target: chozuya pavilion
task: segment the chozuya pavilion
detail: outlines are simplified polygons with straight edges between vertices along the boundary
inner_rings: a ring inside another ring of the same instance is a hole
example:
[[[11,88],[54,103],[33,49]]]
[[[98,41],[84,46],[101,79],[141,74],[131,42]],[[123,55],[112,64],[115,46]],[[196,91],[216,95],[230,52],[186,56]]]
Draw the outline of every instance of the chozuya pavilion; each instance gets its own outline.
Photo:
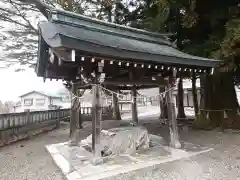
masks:
[[[112,89],[125,90],[130,89],[133,97],[137,96],[136,89],[165,86],[169,89],[174,85],[177,77],[182,76],[190,76],[193,72],[197,74],[205,73],[209,74],[213,72],[213,68],[218,66],[219,61],[194,56],[178,51],[167,39],[164,35],[114,24],[94,19],[73,13],[60,10],[51,10],[49,16],[49,21],[40,23],[39,26],[39,41],[38,58],[36,70],[37,75],[44,78],[57,79],[62,79],[78,85],[78,89],[83,87],[81,86],[90,84],[88,88],[93,88],[93,95],[92,148],[95,155],[100,155],[98,146],[100,142],[100,125],[101,113],[99,110],[99,86],[108,87]],[[175,114],[174,104],[171,100],[171,90],[167,92],[168,105],[168,116],[171,140],[170,144],[174,147],[179,148],[180,146],[177,130],[177,126]],[[132,103],[132,115],[133,121],[137,121],[137,105],[134,97]]]

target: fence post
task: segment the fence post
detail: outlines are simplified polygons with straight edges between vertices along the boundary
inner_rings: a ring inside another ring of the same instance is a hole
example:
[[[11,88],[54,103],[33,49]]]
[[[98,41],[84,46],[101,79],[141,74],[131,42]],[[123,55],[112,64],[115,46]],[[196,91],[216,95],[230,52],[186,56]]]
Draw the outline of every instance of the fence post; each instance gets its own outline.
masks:
[[[5,122],[4,123],[5,119],[4,115],[2,116],[0,115],[2,118],[1,120],[0,118],[1,122],[1,129],[2,129],[1,133],[1,137],[2,145],[6,144],[5,143],[5,130],[4,126]]]
[[[27,110],[26,115],[27,124],[30,124],[30,111],[28,111]]]
[[[29,122],[31,121],[30,116],[30,111],[29,109],[26,113],[27,125],[29,125],[33,123],[33,122]],[[26,132],[28,138],[31,139],[33,135],[34,134],[30,131],[32,130],[30,130]],[[33,119],[31,120],[33,121]]]
[[[5,143],[5,131],[3,129],[1,132],[1,142],[3,146]],[[1,144],[0,143],[0,145],[1,145]]]
[[[51,120],[50,119],[50,112],[51,111],[47,110],[47,121]]]
[[[59,128],[60,126],[60,117],[61,119],[60,114],[60,109],[58,109],[57,112],[56,124],[56,128]]]

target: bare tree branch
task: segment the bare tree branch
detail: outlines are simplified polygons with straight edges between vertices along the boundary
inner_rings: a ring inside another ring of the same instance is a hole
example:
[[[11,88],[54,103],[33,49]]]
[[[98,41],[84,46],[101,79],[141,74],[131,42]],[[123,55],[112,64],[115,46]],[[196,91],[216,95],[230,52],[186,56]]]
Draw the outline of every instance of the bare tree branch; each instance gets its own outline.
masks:
[[[29,26],[16,20],[14,20],[11,18],[4,15],[0,14],[0,20],[1,18],[4,22],[5,21],[19,25],[24,27],[25,28],[29,28]],[[17,15],[17,14],[10,11],[6,9],[0,8],[0,10],[13,15]]]
[[[58,0],[3,0],[6,4],[6,8],[0,7],[0,21],[2,20],[9,23],[3,23],[3,28],[4,30],[2,34],[0,34],[0,46],[4,48],[2,48],[3,52],[0,56],[0,62],[4,64],[8,67],[15,64],[25,65],[29,65],[31,67],[35,66],[35,62],[37,58],[37,35],[38,31],[36,28],[32,17],[36,17],[37,19],[42,15],[48,19],[49,11],[59,5],[60,7],[64,9],[64,1],[67,2],[67,0],[60,1]],[[70,0],[69,3],[72,1],[73,11],[77,13],[93,16],[95,17],[99,15],[104,12],[103,2],[99,0]],[[15,25],[12,29],[10,26],[11,23]]]
[[[50,6],[55,7],[54,3],[50,0],[47,0],[46,3],[52,5]]]
[[[37,9],[47,18],[48,18],[48,14],[49,10],[53,9],[54,8],[50,6],[40,0],[17,0],[24,3],[33,4],[34,4]]]
[[[3,48],[2,49],[5,54],[0,54],[0,60],[1,66],[9,67],[16,64],[22,65],[26,65],[29,67],[35,67],[37,44],[36,36],[38,31],[33,25],[30,20],[32,11],[30,10],[33,8],[36,10],[33,12],[42,13],[37,9],[35,4],[30,4],[25,2],[21,2],[21,0],[5,0],[6,3],[9,3],[10,6],[6,6],[6,8],[0,8],[0,20],[14,24],[14,28],[8,28],[5,24],[3,27],[8,35],[0,34],[0,38],[2,37],[0,44]],[[36,18],[40,15],[36,14]]]
[[[35,33],[38,33],[38,30],[34,28],[36,27],[33,27],[33,26],[23,13],[19,10],[19,8],[10,0],[10,2],[15,9],[17,10],[18,14],[28,25],[34,32],[35,30]]]

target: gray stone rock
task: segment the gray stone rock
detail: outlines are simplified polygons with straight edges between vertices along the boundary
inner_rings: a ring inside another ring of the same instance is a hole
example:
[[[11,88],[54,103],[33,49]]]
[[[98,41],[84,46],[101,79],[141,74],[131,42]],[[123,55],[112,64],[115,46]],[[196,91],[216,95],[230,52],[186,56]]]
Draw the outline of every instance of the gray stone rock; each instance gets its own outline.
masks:
[[[161,146],[167,145],[166,141],[163,139],[163,137],[156,135],[151,134],[149,135],[150,141],[150,147]]]
[[[143,127],[123,127],[121,128],[116,128],[108,130],[109,131],[103,130],[101,133],[101,142],[100,149],[101,147],[102,156],[106,156],[126,153],[129,154],[133,154],[138,150],[145,149],[149,148],[149,142],[150,142],[147,129]],[[80,143],[82,146],[90,148],[92,143],[92,136],[90,135],[84,140]]]

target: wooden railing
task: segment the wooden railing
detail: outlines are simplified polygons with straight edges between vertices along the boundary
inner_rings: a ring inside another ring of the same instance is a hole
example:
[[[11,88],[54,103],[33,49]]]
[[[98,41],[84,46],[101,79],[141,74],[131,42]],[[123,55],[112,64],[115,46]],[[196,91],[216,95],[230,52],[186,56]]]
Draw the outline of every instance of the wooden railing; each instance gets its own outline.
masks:
[[[92,107],[81,107],[80,112],[81,115],[90,116],[92,115]],[[102,115],[105,116],[111,116],[112,114],[112,109],[108,107],[101,107]]]
[[[30,137],[41,132],[51,130],[55,128],[59,127],[60,121],[70,121],[70,109],[60,109],[58,110],[36,111],[30,112],[14,113],[4,114],[0,114],[0,146],[23,139]],[[92,107],[81,107],[80,113],[83,121],[91,121],[92,117]],[[106,107],[102,107],[102,120],[107,120],[112,119],[112,113],[111,108]]]
[[[81,117],[83,121],[91,121],[92,119],[92,107],[81,107],[80,112]],[[102,116],[102,120],[112,120],[113,118],[113,113],[112,108],[106,107],[101,107]]]
[[[61,121],[65,119],[69,119],[70,114],[70,110],[68,109],[59,109],[59,110],[37,111],[32,112],[14,113],[4,114],[0,114],[0,146],[14,142],[18,140],[23,139],[47,130],[51,130],[58,127],[60,122]]]
[[[38,111],[29,112],[15,113],[4,114],[0,114],[0,131],[5,130],[12,128],[15,128],[24,126],[36,123],[42,123],[55,120],[55,122],[57,122],[65,118],[67,118],[70,116],[70,112],[69,109],[60,109],[58,110]]]
[[[91,115],[92,113],[92,107],[81,107],[80,109],[80,113],[83,115]]]
[[[51,130],[58,127],[61,121],[70,121],[70,109],[60,109],[58,110],[37,111],[17,113],[0,114],[0,146],[14,142],[18,140],[26,138],[39,133],[46,130]],[[92,107],[81,107],[80,112],[83,121],[91,121],[92,117]],[[107,107],[101,107],[102,115],[102,120],[111,120],[113,117],[113,113],[111,108]],[[123,112],[122,108],[120,112]]]

